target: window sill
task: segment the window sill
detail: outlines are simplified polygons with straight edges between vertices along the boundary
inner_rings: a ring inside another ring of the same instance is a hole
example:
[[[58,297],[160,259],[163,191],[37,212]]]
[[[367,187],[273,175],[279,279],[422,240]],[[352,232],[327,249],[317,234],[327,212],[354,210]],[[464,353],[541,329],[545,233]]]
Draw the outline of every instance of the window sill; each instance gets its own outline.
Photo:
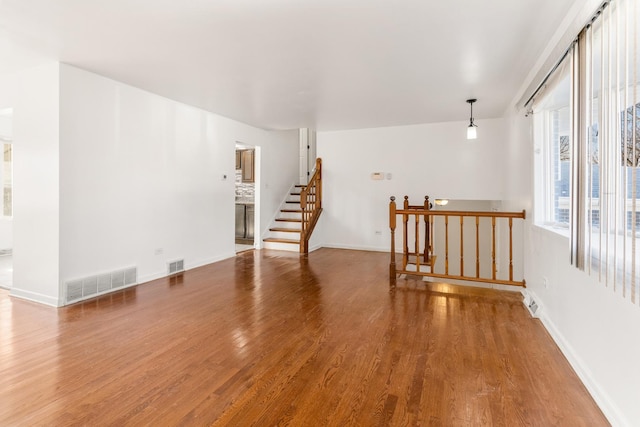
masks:
[[[564,237],[568,239],[570,238],[570,231],[568,227],[564,227],[551,224],[533,224],[537,229],[544,230],[549,233],[553,233],[555,235]]]

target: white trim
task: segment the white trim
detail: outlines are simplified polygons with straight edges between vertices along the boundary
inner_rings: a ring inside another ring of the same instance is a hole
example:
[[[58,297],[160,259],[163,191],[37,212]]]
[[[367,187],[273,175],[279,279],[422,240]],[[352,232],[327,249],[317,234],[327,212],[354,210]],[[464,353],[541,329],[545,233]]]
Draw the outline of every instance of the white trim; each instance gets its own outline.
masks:
[[[367,251],[382,252],[389,252],[389,247],[380,248],[382,247],[364,246],[357,245],[355,246],[351,245],[335,244],[324,244],[323,247],[330,248],[340,249],[355,250]],[[401,253],[400,251],[396,253]]]
[[[222,261],[227,259],[236,257],[236,253],[234,249],[234,251],[218,256],[210,258],[206,258],[196,262],[192,263],[185,263],[185,271],[197,268],[204,266]]]
[[[319,249],[321,249],[326,246],[321,244],[317,244],[309,248],[309,253],[313,252]]]
[[[587,364],[583,361],[556,327],[552,320],[548,318],[545,312],[541,311],[539,319],[576,373],[610,423],[614,426],[630,426],[634,425],[628,421],[621,412],[615,403],[611,401],[606,393],[595,380]],[[540,304],[540,300],[536,297],[536,301]]]
[[[236,255],[235,250],[234,252],[228,253],[215,257],[210,258],[206,258],[196,262],[187,262],[185,259],[184,270],[185,272],[190,270],[211,264],[231,258],[234,258]],[[167,277],[170,277],[164,269],[162,272],[153,273],[138,277],[138,285]]]
[[[43,304],[54,307],[60,307],[64,305],[64,303],[55,297],[13,287],[12,287],[9,295],[18,298],[34,302]]]
[[[165,278],[171,276],[165,271],[158,273],[154,273],[139,277],[137,282],[132,284],[101,292],[84,299],[75,300],[70,302],[62,301],[56,304],[52,304],[41,298],[27,295],[32,293],[25,291],[22,292],[26,295],[14,295],[13,290],[10,295],[37,302],[58,307],[67,305],[71,305],[93,299],[104,295],[149,283],[153,281]],[[231,255],[227,254],[217,257],[209,258],[195,263],[185,264],[183,272],[225,260],[236,256],[235,251]]]

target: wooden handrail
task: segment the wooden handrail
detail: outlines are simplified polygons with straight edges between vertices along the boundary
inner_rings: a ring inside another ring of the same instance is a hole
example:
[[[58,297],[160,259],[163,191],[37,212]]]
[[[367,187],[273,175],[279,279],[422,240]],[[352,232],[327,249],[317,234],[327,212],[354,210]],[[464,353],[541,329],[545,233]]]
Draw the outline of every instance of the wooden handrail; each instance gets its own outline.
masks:
[[[513,239],[513,219],[526,219],[526,211],[516,212],[464,211],[440,210],[432,210],[427,195],[424,205],[409,205],[408,196],[404,196],[403,209],[396,209],[395,197],[391,197],[389,208],[389,224],[391,232],[391,247],[390,278],[393,286],[398,274],[408,274],[451,279],[521,286],[526,286],[525,280],[518,281],[514,280]],[[508,219],[509,249],[508,280],[497,278],[497,260],[496,226],[497,220]],[[490,277],[480,277],[480,218],[490,218],[491,224],[491,270]],[[464,244],[466,240],[464,236],[464,220],[469,217],[475,218],[475,276],[466,276],[464,272]],[[449,217],[459,217],[459,239],[460,257],[459,261],[460,275],[449,274],[449,236],[450,232],[456,233],[456,227],[449,223]],[[436,262],[433,250],[434,222],[435,217],[443,217],[444,231],[444,259],[443,272],[435,272]],[[402,218],[402,234],[403,238],[402,252],[402,267],[398,269],[395,262],[395,240],[396,218],[399,214]],[[409,251],[409,220],[412,215],[415,219],[415,228],[413,232],[414,241]],[[424,245],[421,245],[421,230],[424,230]],[[409,264],[416,270],[406,269]],[[424,227],[419,226],[424,222]]]
[[[301,222],[300,249],[300,254],[308,254],[309,249],[308,244],[310,238],[322,211],[322,159],[317,157],[316,162],[315,171],[308,184],[300,190],[300,204],[302,220]]]
[[[417,210],[418,210],[425,215],[430,216],[450,216],[479,217],[511,218],[515,218],[526,219],[526,214],[525,210],[518,212],[504,212],[482,211],[464,211],[426,210],[425,211],[419,210],[423,207],[419,207],[418,209],[397,210],[397,214],[415,214]]]

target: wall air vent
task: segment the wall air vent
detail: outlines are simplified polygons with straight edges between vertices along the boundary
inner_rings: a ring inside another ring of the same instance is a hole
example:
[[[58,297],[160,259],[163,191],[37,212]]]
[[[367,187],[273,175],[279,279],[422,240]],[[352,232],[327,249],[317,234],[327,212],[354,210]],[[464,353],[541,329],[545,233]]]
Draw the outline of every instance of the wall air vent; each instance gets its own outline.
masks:
[[[184,272],[184,260],[182,259],[180,260],[176,260],[168,263],[168,275],[171,275],[179,273]]]
[[[113,291],[137,284],[137,267],[131,267],[102,274],[90,276],[80,279],[73,280],[65,282],[66,296],[66,303],[76,302],[87,299]]]

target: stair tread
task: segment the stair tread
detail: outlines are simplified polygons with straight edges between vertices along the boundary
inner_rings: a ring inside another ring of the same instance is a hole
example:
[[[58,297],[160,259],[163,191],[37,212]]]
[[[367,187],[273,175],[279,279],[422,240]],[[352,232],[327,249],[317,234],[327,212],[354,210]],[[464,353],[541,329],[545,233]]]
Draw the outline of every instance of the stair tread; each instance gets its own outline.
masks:
[[[301,202],[299,201],[286,201],[287,204],[298,204]]]
[[[278,227],[274,227],[269,229],[270,231],[279,232],[284,232],[299,233],[302,231],[299,229],[290,228]]]
[[[291,192],[290,195],[296,196],[300,196],[301,194],[301,192]]]
[[[276,218],[275,222],[276,221],[283,222],[302,222],[302,220],[297,218]]]
[[[295,188],[302,188],[306,187],[306,185],[295,185]]]
[[[299,244],[301,242],[298,240],[289,239],[273,238],[267,238],[263,239],[264,242],[281,243],[295,244]]]
[[[302,210],[300,209],[281,209],[280,212],[287,213],[302,213]]]

